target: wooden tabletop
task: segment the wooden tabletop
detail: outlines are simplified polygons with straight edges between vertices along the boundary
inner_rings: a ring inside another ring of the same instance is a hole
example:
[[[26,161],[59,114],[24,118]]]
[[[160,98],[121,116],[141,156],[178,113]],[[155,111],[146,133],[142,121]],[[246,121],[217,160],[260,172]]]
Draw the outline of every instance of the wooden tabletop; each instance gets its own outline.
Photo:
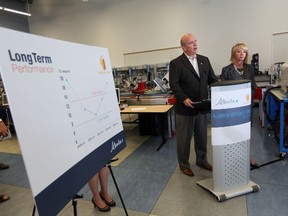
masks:
[[[284,101],[286,103],[288,101],[287,92],[285,92],[281,89],[277,88],[278,89],[272,89],[271,91],[272,95],[273,95],[279,100],[283,102]]]
[[[120,110],[121,114],[131,114],[136,113],[134,114],[143,113],[165,113],[172,109],[173,105],[149,105],[141,106],[137,105],[139,106],[129,106],[123,110]]]

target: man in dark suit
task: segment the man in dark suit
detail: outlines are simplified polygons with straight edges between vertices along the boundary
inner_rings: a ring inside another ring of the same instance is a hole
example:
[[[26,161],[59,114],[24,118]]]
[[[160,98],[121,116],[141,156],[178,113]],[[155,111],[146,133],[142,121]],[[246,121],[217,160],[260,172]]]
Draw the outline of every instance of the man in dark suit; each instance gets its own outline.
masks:
[[[170,62],[169,71],[169,78],[170,86],[176,98],[175,110],[176,114],[176,127],[177,153],[179,165],[180,168],[183,173],[189,176],[195,176],[191,169],[189,161],[190,153],[190,143],[193,135],[194,135],[194,139],[196,158],[196,164],[201,167],[212,172],[212,166],[208,163],[207,156],[207,122],[208,124],[207,113],[210,110],[204,109],[198,109],[193,106],[194,103],[208,98],[208,88],[210,84],[218,81],[208,58],[197,54],[198,47],[196,37],[192,34],[186,34],[182,36],[180,43],[184,53]]]

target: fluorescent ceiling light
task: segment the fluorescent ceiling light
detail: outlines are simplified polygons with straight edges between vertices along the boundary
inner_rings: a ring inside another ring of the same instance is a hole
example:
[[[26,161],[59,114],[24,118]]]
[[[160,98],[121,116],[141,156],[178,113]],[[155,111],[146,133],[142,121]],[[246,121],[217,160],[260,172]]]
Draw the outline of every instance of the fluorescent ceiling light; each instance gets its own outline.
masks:
[[[14,13],[15,13],[27,16],[31,16],[31,14],[29,13],[24,12],[16,10],[3,7],[0,6],[0,9]]]

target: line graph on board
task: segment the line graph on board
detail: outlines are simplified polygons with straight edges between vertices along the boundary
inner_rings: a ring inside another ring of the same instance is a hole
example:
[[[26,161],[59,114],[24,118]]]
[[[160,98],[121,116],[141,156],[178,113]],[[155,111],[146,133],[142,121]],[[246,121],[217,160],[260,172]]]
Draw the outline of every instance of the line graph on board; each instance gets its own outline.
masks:
[[[67,111],[67,116],[70,122],[73,135],[78,148],[93,141],[102,137],[111,130],[116,129],[119,123],[117,116],[119,113],[115,113],[115,108],[111,107],[111,101],[115,100],[116,104],[116,94],[109,80],[105,80],[105,76],[100,78],[104,79],[94,85],[84,84],[92,80],[84,80],[80,85],[78,80],[77,83],[69,71],[64,73],[59,70],[60,76],[61,86],[65,103],[65,107]]]

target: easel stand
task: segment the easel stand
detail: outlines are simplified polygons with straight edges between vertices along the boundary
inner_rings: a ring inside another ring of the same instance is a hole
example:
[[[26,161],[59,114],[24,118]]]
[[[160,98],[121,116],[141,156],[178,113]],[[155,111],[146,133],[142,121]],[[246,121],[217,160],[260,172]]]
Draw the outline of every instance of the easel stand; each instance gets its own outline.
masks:
[[[36,209],[36,205],[34,203],[32,214],[32,216],[35,216]]]
[[[114,183],[119,196],[123,207],[125,212],[126,216],[128,216],[128,213],[123,200],[119,189],[114,175],[111,167],[111,163],[118,160],[118,158],[114,159],[112,159],[107,165],[109,169]]]
[[[82,198],[83,198],[83,195],[75,195],[72,200],[73,209],[74,215],[75,216],[77,216],[77,199]],[[36,205],[34,204],[33,210],[32,212],[32,216],[35,216],[36,209]]]
[[[111,163],[118,160],[118,158],[114,159],[113,159],[105,166],[108,166],[109,169],[114,183],[119,196],[123,207],[125,212],[125,215],[128,216],[128,213],[123,200],[119,189],[114,175],[111,167]],[[83,198],[83,195],[75,195],[72,200],[72,201],[74,216],[77,216],[77,199],[82,198]],[[36,205],[34,204],[32,215],[33,216],[35,216],[36,209]]]
[[[77,216],[77,199],[82,198],[83,198],[83,195],[75,195],[72,200],[73,209],[74,215],[75,216]]]

